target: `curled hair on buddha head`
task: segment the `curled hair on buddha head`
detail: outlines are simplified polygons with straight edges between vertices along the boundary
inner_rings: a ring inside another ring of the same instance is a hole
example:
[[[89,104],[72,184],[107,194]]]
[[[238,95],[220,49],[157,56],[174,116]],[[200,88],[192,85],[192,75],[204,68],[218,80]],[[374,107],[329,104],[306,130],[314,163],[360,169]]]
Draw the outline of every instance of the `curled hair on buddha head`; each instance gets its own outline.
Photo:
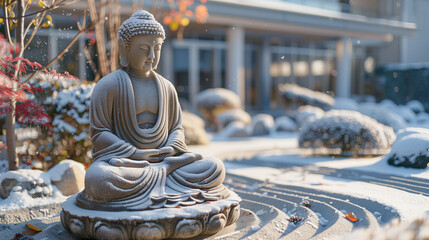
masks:
[[[164,41],[165,37],[165,32],[163,26],[157,21],[155,19],[153,15],[147,11],[143,10],[139,10],[131,15],[131,17],[123,22],[120,27],[118,36],[120,44],[127,49],[129,48],[131,39],[135,36],[148,34],[152,35],[156,35],[160,36]]]

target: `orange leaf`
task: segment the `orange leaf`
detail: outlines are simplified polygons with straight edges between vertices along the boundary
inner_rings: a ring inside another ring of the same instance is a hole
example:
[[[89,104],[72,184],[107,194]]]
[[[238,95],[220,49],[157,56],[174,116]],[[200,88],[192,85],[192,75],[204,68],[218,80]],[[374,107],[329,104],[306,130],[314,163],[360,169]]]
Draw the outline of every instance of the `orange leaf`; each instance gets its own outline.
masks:
[[[164,16],[163,23],[166,25],[170,25],[172,21],[173,20],[171,16],[166,16],[165,18]]]
[[[353,222],[357,222],[359,220],[353,213],[349,212],[348,214],[344,214],[347,219]]]
[[[194,14],[193,13],[191,10],[186,10],[185,12],[185,16],[190,17]]]
[[[34,225],[27,222],[26,225],[30,228],[38,232],[41,232],[43,230],[39,228]]]

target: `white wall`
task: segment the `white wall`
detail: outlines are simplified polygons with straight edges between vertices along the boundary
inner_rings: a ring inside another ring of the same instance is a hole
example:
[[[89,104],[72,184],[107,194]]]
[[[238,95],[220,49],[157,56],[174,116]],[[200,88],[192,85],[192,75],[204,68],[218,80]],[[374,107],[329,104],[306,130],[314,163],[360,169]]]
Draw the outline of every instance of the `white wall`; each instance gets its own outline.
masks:
[[[415,22],[417,25],[417,34],[412,37],[403,37],[401,45],[401,62],[406,63],[425,62],[429,62],[429,0],[403,0],[404,5],[403,14],[404,20],[409,21]]]

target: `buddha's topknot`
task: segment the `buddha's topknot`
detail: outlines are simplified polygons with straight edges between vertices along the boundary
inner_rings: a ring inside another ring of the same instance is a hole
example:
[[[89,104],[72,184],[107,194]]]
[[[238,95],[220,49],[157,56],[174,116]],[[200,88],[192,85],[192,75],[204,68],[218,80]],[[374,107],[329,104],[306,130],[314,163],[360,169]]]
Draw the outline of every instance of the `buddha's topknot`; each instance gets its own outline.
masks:
[[[155,19],[153,15],[147,11],[143,10],[138,10],[140,11],[135,12],[131,17],[123,22],[120,27],[118,36],[123,42],[126,48],[129,48],[129,45],[132,38],[137,35],[148,34],[161,36],[164,41],[165,37],[165,32],[163,26],[157,21]]]

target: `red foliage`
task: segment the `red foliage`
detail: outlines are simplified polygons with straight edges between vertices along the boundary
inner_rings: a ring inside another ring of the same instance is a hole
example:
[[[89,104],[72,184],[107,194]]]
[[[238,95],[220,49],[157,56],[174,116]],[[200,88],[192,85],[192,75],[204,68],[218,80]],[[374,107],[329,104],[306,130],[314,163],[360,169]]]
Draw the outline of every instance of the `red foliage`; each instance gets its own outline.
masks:
[[[66,72],[63,74],[58,73],[54,70],[50,71],[44,69],[40,71],[42,67],[39,63],[31,61],[22,57],[13,57],[13,54],[16,54],[19,49],[18,47],[14,47],[0,35],[0,115],[3,115],[9,112],[13,112],[12,103],[14,100],[16,104],[14,113],[17,121],[22,123],[47,127],[53,129],[49,122],[52,121],[40,104],[28,99],[29,94],[34,94],[34,92],[38,92],[45,91],[41,88],[36,88],[23,82],[19,76],[28,72],[26,71],[39,71],[45,75],[49,75],[53,77],[75,79],[75,77]],[[15,75],[18,70],[18,77]]]

